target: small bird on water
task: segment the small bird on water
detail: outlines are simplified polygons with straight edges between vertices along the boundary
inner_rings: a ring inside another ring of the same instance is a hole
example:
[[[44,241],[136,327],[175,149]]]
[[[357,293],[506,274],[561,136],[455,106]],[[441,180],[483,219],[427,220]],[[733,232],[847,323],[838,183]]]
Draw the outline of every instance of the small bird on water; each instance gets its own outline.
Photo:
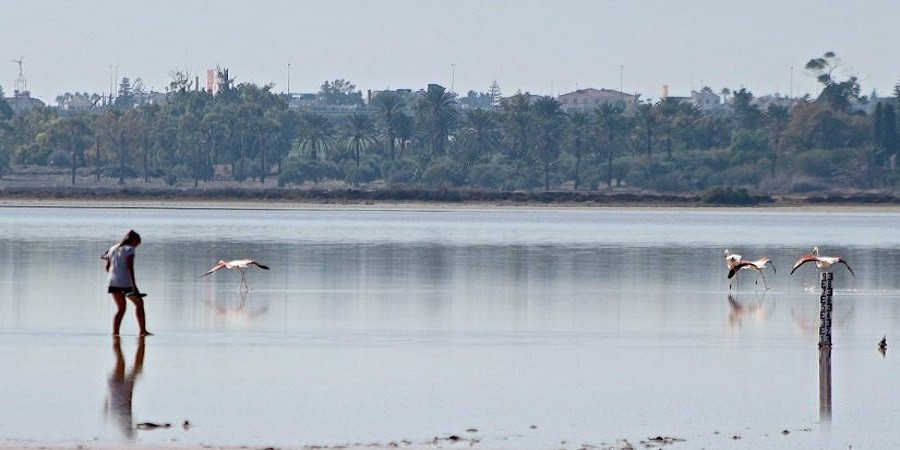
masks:
[[[879,341],[878,346],[878,351],[884,356],[886,352],[887,347],[886,336],[885,336]]]

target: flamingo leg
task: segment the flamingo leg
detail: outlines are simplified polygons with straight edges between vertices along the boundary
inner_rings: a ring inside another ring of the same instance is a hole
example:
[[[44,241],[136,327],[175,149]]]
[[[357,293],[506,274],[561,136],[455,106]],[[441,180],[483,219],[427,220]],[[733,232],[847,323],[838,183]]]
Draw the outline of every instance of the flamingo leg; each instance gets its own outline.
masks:
[[[249,288],[246,283],[245,278],[245,274],[244,270],[240,269],[241,277],[241,282],[239,290],[243,291],[248,290],[249,290]]]

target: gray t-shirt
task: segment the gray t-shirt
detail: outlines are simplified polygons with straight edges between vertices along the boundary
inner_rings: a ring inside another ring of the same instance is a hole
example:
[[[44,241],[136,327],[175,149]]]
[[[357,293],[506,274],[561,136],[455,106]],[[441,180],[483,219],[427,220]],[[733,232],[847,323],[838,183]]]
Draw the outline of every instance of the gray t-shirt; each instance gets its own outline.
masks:
[[[135,248],[127,245],[120,246],[116,244],[107,251],[107,256],[110,261],[110,267],[108,279],[108,285],[112,287],[129,288],[134,286],[134,282],[131,277],[127,264],[127,256],[135,256]]]

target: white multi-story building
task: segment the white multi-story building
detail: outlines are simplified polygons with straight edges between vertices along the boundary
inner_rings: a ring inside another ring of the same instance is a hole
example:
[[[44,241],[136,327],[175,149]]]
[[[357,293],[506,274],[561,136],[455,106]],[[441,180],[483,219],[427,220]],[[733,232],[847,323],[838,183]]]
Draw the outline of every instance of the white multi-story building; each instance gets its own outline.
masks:
[[[705,111],[716,109],[722,105],[721,98],[718,94],[714,93],[709,87],[705,87],[698,91],[692,91],[690,99],[691,103],[699,109]]]
[[[563,110],[567,112],[574,111],[580,111],[589,112],[604,104],[608,104],[619,107],[625,110],[629,109],[638,103],[639,98],[639,94],[631,95],[616,90],[587,88],[574,91],[570,93],[560,95],[557,99],[560,103]]]

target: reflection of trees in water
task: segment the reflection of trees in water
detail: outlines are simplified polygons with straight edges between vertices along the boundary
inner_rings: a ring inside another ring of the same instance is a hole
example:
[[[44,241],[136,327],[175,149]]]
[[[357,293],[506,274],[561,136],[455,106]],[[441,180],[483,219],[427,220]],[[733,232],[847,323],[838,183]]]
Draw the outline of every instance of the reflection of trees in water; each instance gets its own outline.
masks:
[[[145,340],[144,336],[139,336],[133,364],[130,370],[126,370],[126,364],[122,349],[120,336],[113,336],[113,351],[116,360],[108,381],[109,391],[104,409],[107,416],[112,418],[115,422],[122,435],[129,439],[133,439],[135,434],[133,419],[133,407],[132,403],[134,386],[143,369],[144,358]]]

